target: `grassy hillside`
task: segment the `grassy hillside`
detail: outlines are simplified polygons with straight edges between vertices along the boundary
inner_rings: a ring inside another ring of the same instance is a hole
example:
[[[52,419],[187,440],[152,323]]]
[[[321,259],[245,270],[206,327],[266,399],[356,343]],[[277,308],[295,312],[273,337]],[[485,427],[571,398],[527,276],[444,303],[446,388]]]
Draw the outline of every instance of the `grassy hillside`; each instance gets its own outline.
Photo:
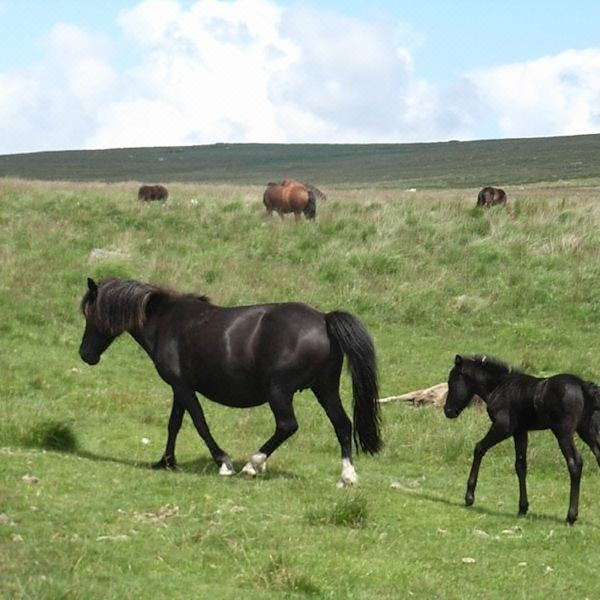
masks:
[[[291,176],[319,185],[353,187],[370,185],[411,188],[475,187],[486,185],[501,185],[600,177],[600,134],[587,136],[417,144],[330,145],[224,144],[204,146],[53,152],[0,156],[0,177],[21,177],[31,179],[78,181],[126,181],[228,183],[263,185],[267,182]]]
[[[357,457],[358,489],[338,490],[339,450],[332,429],[310,392],[297,394],[295,405],[300,431],[271,457],[268,474],[254,481],[221,478],[186,417],[178,445],[179,473],[154,472],[147,467],[162,454],[171,394],[146,356],[127,335],[117,340],[96,367],[85,366],[76,355],[84,325],[78,307],[87,277],[123,276],[207,294],[220,305],[301,299],[325,311],[341,308],[357,314],[371,330],[377,346],[383,397],[444,381],[456,352],[494,354],[537,375],[567,370],[600,382],[597,348],[600,319],[600,207],[595,199],[600,179],[511,187],[507,209],[475,210],[476,188],[408,192],[367,185],[328,187],[329,201],[319,203],[316,223],[264,220],[260,185],[173,184],[169,202],[143,205],[134,200],[136,184],[44,183],[5,179],[0,180],[0,333],[0,597],[69,598],[175,597],[252,598],[592,598],[598,595],[596,567],[600,558],[600,477],[591,453],[585,448],[579,522],[571,528],[564,524],[568,498],[568,472],[551,433],[532,434],[529,455],[530,516],[517,519],[517,485],[511,441],[492,450],[483,462],[475,507],[465,509],[462,499],[474,444],[488,428],[486,413],[472,408],[456,421],[447,421],[438,409],[389,404],[383,407],[385,449],[378,457]],[[216,440],[231,454],[238,469],[273,431],[272,416],[266,407],[243,411],[203,402]],[[89,258],[94,247],[121,252],[120,259],[94,261]],[[349,409],[350,382],[344,377],[341,391]]]

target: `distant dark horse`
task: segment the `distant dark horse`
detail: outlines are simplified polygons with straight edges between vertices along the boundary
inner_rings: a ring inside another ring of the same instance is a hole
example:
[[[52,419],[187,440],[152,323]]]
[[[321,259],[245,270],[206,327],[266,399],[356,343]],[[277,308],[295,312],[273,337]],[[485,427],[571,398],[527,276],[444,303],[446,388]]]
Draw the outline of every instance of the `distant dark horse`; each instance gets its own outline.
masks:
[[[600,392],[594,383],[584,381],[573,375],[561,374],[545,378],[537,378],[512,369],[500,361],[483,356],[463,357],[457,355],[448,379],[448,394],[444,410],[447,418],[456,418],[476,393],[485,400],[492,425],[483,439],[476,444],[472,466],[468,481],[465,500],[467,506],[473,505],[479,469],[482,458],[491,447],[512,436],[514,440],[516,456],[515,467],[519,482],[519,515],[527,514],[528,504],[526,485],[528,431],[533,430],[551,429],[566,460],[571,482],[570,497],[567,521],[572,525],[578,517],[579,492],[583,461],[574,444],[574,432],[591,448],[600,467],[600,446],[598,442],[600,423]]]
[[[167,200],[168,196],[168,191],[166,187],[162,185],[143,185],[139,188],[138,195],[138,199],[144,201],[163,200]]]
[[[489,186],[481,189],[477,198],[477,206],[489,207],[496,205],[506,205],[507,199],[506,192],[502,189]]]
[[[335,430],[341,449],[342,464],[341,485],[348,486],[358,482],[352,462],[352,437],[357,447],[368,453],[377,453],[381,447],[375,350],[368,331],[354,315],[339,311],[324,314],[304,304],[296,303],[267,304],[241,307],[221,307],[211,304],[206,297],[172,292],[146,283],[112,278],[98,284],[88,278],[88,289],[80,303],[86,324],[79,352],[85,362],[94,366],[115,338],[126,330],[149,355],[162,379],[173,388],[173,400],[165,452],[154,468],[171,468],[175,466],[175,444],[185,411],[189,413],[197,431],[206,444],[222,475],[232,475],[234,471],[232,460],[212,438],[195,391],[222,405],[240,408],[254,407],[268,402],[275,418],[275,432],[242,469],[242,473],[251,476],[265,469],[267,457],[298,429],[292,402],[295,391],[310,388],[325,411]],[[348,360],[353,386],[354,410],[354,431],[340,400],[339,385],[344,353]]]
[[[294,213],[296,220],[299,220],[303,212],[306,218],[311,220],[316,218],[316,202],[317,198],[326,199],[326,195],[312,185],[304,184],[291,179],[285,179],[278,183],[269,183],[263,195],[263,202],[266,208],[268,215],[272,216],[273,211],[277,212],[282,219],[285,213]]]

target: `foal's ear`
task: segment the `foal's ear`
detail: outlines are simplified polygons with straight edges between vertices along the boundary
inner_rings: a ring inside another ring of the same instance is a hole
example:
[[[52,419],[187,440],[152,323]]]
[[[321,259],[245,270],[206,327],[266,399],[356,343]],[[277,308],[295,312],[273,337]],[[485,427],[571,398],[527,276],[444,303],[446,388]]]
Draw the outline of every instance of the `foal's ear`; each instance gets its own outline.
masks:
[[[462,366],[463,360],[461,356],[457,354],[455,357],[455,366],[460,367]]]
[[[87,280],[88,289],[90,293],[90,297],[93,301],[97,295],[98,288],[96,283],[95,283],[93,279],[89,278]]]

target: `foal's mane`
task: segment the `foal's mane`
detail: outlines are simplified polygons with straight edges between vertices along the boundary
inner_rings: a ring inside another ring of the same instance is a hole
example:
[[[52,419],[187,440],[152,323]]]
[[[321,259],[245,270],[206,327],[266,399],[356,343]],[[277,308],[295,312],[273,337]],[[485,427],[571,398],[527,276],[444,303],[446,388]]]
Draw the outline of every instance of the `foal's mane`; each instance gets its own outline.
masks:
[[[166,301],[187,298],[193,298],[203,302],[209,302],[208,297],[191,294],[182,294],[169,289],[138,281],[113,278],[100,282],[97,287],[97,292],[94,299],[94,292],[88,290],[81,301],[81,309],[86,318],[92,320],[98,328],[112,335],[118,335],[127,330],[138,327],[142,327],[146,321],[148,304],[152,300]]]
[[[465,356],[464,359],[481,368],[485,368],[486,370],[491,372],[495,375],[521,374],[521,371],[509,365],[503,361],[497,358],[484,355]]]

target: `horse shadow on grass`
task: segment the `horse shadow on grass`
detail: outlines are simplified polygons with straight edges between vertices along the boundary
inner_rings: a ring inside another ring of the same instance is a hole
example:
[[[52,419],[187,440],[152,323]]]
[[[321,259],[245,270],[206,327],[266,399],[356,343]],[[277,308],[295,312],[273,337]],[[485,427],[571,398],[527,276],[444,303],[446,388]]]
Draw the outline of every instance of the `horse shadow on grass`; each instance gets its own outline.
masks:
[[[48,420],[35,425],[27,435],[20,441],[28,447],[37,447],[44,450],[75,456],[82,459],[98,462],[107,462],[147,470],[152,470],[155,463],[99,454],[81,448],[78,440],[70,425],[64,422],[52,420]],[[218,469],[213,460],[206,455],[198,458],[177,464],[177,468],[168,470],[183,475],[193,475],[212,476],[217,474]],[[304,480],[300,475],[277,469],[268,470],[258,477],[265,480],[286,479]],[[237,475],[243,466],[241,465],[236,470]]]
[[[202,457],[178,463],[176,468],[172,469],[153,469],[154,463],[143,461],[99,454],[83,449],[59,450],[53,449],[56,451],[75,456],[82,459],[98,462],[112,463],[149,471],[162,471],[166,470],[174,475],[183,476],[198,475],[202,476],[213,477],[218,475],[218,469],[213,460],[209,457]],[[303,478],[297,474],[278,469],[271,469],[260,475],[256,479],[265,480],[276,480],[280,479],[289,480],[303,480]],[[236,466],[236,473],[233,477],[241,478],[240,472],[243,465],[241,464]]]
[[[565,520],[554,515],[529,512],[526,516],[518,516],[516,511],[504,510],[495,509],[480,505],[465,506],[464,502],[450,499],[427,492],[400,489],[399,491],[405,495],[424,500],[430,502],[440,504],[483,515],[503,518],[512,520],[517,519],[525,522],[532,521],[546,522],[556,525],[566,525]],[[586,520],[585,525],[595,528],[600,527],[596,524]]]

